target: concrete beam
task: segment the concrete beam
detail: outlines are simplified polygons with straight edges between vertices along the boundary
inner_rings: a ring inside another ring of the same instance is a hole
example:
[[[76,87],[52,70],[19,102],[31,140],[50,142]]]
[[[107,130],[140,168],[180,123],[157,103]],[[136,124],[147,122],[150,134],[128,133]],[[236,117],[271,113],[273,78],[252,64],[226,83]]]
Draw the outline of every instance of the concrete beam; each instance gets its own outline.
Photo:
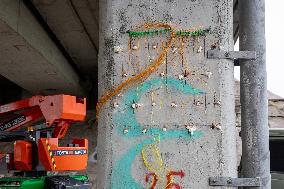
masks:
[[[0,49],[1,53],[0,70],[0,74],[30,92],[34,94],[66,93],[70,94],[83,95],[84,91],[80,85],[80,79],[53,42],[21,0],[2,0],[0,3]]]
[[[98,19],[99,11],[99,1],[97,0],[79,0],[81,1],[75,0],[70,1],[72,2],[83,24],[86,29],[87,32],[95,47],[98,53],[99,45],[99,17]]]
[[[74,1],[64,0],[57,0],[53,1],[43,0],[32,0],[33,4],[38,10],[48,25],[55,34],[68,53],[69,53],[74,62],[75,62],[82,73],[88,75],[93,78],[96,78],[97,57],[98,34],[97,36],[98,31],[97,22],[96,24],[90,7],[87,0]]]

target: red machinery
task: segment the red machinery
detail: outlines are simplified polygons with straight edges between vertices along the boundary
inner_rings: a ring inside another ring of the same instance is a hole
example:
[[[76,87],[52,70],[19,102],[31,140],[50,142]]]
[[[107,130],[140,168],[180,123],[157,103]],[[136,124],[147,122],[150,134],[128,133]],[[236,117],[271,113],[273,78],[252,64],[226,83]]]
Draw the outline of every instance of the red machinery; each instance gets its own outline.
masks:
[[[71,123],[84,120],[86,115],[86,99],[67,95],[55,95],[51,96],[35,96],[31,98],[22,100],[8,104],[0,106],[0,141],[5,142],[10,142],[15,141],[14,146],[14,153],[9,154],[5,154],[8,165],[8,169],[22,172],[43,171],[52,171],[83,170],[87,167],[88,151],[88,143],[87,139],[73,139],[72,143],[65,147],[60,147],[58,144],[58,140],[64,137]],[[44,122],[44,124],[40,124],[40,122]]]

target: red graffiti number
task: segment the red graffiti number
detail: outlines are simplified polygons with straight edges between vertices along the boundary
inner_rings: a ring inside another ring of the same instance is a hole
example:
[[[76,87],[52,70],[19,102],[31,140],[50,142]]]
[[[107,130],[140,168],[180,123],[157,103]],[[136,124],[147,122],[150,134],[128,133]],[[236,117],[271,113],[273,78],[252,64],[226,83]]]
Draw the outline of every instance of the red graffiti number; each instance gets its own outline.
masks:
[[[156,183],[157,185],[158,177],[155,173],[151,173],[147,174],[145,179],[148,184],[150,177],[153,177],[152,186],[151,185],[150,189],[155,189]]]
[[[167,184],[165,188],[166,189],[171,189],[173,188],[177,189],[181,189],[181,186],[179,184],[175,183],[172,182],[174,176],[179,176],[177,177],[183,178],[185,175],[186,174],[182,171],[170,171],[167,175]],[[158,176],[154,173],[150,173],[146,175],[145,181],[148,183],[150,181],[150,177],[154,177],[153,178],[150,189],[155,189],[156,186],[158,181]]]
[[[175,176],[180,176],[178,177],[183,178],[185,175],[183,171],[175,172],[177,171],[170,171],[167,175],[167,184],[166,189],[170,189],[174,188],[177,189],[181,189],[181,186],[180,185],[176,183],[172,183],[172,177]]]

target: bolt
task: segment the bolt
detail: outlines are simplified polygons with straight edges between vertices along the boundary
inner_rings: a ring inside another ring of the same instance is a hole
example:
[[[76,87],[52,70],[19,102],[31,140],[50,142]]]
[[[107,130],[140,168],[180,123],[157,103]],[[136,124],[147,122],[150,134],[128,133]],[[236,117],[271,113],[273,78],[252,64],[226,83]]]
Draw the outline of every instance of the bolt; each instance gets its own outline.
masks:
[[[228,58],[230,54],[231,53],[227,52],[225,53],[225,57],[227,57]]]

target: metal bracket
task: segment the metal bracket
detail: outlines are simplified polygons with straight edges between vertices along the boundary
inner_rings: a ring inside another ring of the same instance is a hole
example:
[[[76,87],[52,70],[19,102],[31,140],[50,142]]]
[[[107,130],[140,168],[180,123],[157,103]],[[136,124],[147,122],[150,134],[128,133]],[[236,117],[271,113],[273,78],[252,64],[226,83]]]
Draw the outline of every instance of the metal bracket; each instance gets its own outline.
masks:
[[[244,187],[248,186],[257,187],[261,186],[261,179],[259,177],[255,178],[240,178],[222,177],[210,177],[209,180],[209,185],[212,186],[220,186],[235,187],[239,187],[243,186]]]
[[[240,59],[253,60],[257,58],[256,52],[254,51],[225,51],[219,50],[213,49],[215,50],[208,50],[207,53],[207,58],[212,59],[233,59],[231,60]]]

